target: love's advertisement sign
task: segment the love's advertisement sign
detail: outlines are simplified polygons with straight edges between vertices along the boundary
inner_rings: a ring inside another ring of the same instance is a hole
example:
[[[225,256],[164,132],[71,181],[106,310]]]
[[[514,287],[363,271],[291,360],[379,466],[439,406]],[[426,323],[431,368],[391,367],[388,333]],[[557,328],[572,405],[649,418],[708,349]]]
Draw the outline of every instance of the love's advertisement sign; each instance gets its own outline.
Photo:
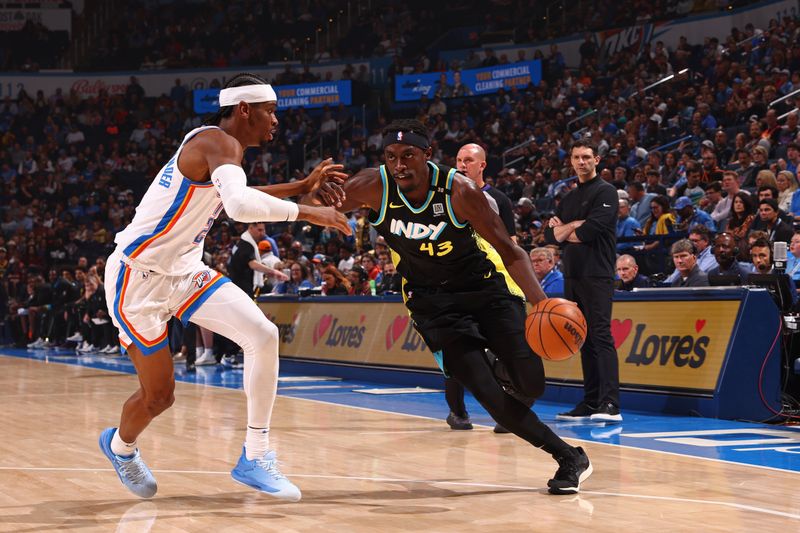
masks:
[[[645,302],[617,301],[613,306],[611,330],[618,356],[621,384],[626,386],[668,390],[680,389],[703,393],[714,391],[730,341],[740,304],[736,301],[649,301]],[[280,355],[310,359],[426,369],[437,369],[434,358],[414,328],[402,302],[351,303],[291,302],[260,302],[261,310],[280,328]],[[582,381],[580,354],[566,361],[544,361],[548,380]]]
[[[696,391],[711,391],[715,389],[724,358],[732,338],[733,328],[740,305],[740,301],[705,301],[639,302],[617,301],[613,306],[611,330],[618,356],[621,384],[669,389],[686,389]],[[582,380],[580,354],[566,361],[558,362],[545,361],[547,379]]]
[[[401,302],[369,303],[276,302],[272,301],[258,304],[266,316],[278,326],[280,333],[280,355],[310,359],[430,369],[438,369],[432,354],[414,328],[405,307]]]

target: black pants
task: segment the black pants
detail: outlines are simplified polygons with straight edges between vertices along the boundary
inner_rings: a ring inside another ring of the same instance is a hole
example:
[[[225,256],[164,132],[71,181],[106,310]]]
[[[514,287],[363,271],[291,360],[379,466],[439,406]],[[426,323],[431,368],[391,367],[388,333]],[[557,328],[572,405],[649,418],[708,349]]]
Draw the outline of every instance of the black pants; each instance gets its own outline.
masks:
[[[585,278],[565,278],[565,298],[575,301],[586,318],[588,330],[585,342],[581,351],[581,358],[584,381],[584,402],[594,408],[609,402],[619,407],[619,367],[618,358],[611,331],[612,302],[614,289],[612,278],[587,277]]]
[[[459,341],[442,349],[444,362],[452,377],[469,390],[496,422],[524,440],[554,456],[560,456],[571,447],[558,437],[528,406],[506,392],[498,383],[485,358],[484,349],[472,346],[469,342]],[[537,374],[541,376],[540,380],[533,379],[525,393],[540,395],[544,387],[544,378],[541,361],[536,365],[534,359],[525,359],[517,358],[509,360],[509,373],[513,376],[526,376],[530,379]]]
[[[528,397],[537,398],[544,392],[545,382],[544,369],[541,359],[533,353],[525,338],[524,329],[526,313],[523,301],[509,294],[505,288],[488,283],[475,291],[454,293],[443,291],[416,291],[406,302],[417,329],[431,350],[441,351],[445,371],[468,389],[494,420],[521,438],[553,455],[560,455],[570,447],[549,429],[527,405],[506,392],[498,382],[486,357],[486,348],[490,349],[507,369],[508,379],[515,390]]]
[[[503,388],[518,400],[530,408],[535,402],[535,398],[526,396],[515,391],[511,382],[511,377],[509,371],[501,360],[492,352],[488,350],[487,355],[487,361],[492,369],[495,378]],[[444,383],[445,389],[445,396],[449,409],[457,416],[464,418],[469,417],[464,401],[464,397],[465,389],[457,380],[451,377],[445,377]]]

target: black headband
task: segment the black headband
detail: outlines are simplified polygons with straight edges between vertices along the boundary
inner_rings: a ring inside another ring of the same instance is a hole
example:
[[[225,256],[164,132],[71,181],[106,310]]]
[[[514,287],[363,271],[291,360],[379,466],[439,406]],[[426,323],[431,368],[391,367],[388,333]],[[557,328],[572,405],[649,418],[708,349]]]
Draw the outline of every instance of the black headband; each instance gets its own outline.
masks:
[[[430,146],[429,140],[425,136],[409,131],[391,131],[386,134],[383,139],[383,146],[384,148],[392,144],[402,144],[414,146],[426,151]]]

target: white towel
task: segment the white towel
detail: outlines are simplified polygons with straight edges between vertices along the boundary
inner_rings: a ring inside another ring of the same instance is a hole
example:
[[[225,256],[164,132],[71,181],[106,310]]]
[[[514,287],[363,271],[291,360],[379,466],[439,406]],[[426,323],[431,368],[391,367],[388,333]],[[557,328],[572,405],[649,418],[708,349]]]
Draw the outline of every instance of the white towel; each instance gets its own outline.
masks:
[[[249,232],[250,231],[245,231],[241,236],[242,240],[248,243],[253,247],[254,251],[254,258],[259,264],[263,264],[261,260],[261,257],[259,252],[258,245],[253,237]],[[254,270],[253,280],[253,284],[254,289],[263,285],[264,279],[264,275],[261,271]]]

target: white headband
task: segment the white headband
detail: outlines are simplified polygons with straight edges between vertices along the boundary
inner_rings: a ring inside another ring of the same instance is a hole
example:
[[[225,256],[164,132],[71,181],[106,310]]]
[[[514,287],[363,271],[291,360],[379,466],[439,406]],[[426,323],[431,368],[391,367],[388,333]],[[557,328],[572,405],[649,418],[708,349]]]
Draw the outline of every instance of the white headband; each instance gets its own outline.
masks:
[[[225,107],[235,105],[242,101],[249,103],[267,102],[272,101],[277,102],[277,96],[273,88],[268,84],[256,84],[251,85],[222,89],[219,94],[219,103],[220,107]]]

